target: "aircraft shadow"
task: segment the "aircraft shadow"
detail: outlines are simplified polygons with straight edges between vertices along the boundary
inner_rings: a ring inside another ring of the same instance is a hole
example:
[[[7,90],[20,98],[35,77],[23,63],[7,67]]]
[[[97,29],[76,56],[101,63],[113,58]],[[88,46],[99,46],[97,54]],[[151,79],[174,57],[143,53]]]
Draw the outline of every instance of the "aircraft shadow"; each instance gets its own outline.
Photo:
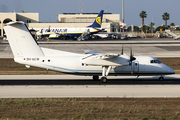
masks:
[[[0,80],[0,85],[180,85],[180,79],[175,78],[171,79],[165,79],[164,81],[160,81],[156,79],[138,79],[134,78],[136,79],[108,79],[107,83],[101,83],[101,81],[94,81],[90,79],[82,80],[74,80],[70,79],[62,80],[44,80],[46,79],[40,80]]]

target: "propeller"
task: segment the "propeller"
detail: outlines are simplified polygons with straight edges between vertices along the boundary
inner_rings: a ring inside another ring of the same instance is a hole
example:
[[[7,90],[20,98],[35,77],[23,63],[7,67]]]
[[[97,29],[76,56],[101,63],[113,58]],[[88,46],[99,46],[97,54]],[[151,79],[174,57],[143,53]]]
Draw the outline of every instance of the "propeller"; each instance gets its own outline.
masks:
[[[135,60],[137,59],[133,56],[132,52],[132,48],[131,46],[130,56],[130,60],[131,62]]]

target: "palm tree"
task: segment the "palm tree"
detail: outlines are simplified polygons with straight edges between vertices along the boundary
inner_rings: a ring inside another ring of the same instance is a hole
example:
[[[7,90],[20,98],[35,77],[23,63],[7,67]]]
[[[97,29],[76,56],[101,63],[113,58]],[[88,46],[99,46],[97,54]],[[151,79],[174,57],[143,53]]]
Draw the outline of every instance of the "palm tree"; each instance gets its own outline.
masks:
[[[180,27],[178,27],[177,26],[176,31],[180,31]]]
[[[140,16],[141,19],[142,17],[142,29],[144,32],[144,27],[143,29],[144,25],[144,18],[148,17],[147,16],[146,11],[142,11],[139,16]]]
[[[151,29],[151,33],[153,33],[153,26],[156,25],[152,22],[150,23]]]
[[[171,23],[170,26],[171,30],[175,25],[174,23]]]
[[[170,16],[167,12],[163,14],[162,17],[162,18],[165,22],[165,28],[167,28],[167,20],[171,19],[170,18]]]

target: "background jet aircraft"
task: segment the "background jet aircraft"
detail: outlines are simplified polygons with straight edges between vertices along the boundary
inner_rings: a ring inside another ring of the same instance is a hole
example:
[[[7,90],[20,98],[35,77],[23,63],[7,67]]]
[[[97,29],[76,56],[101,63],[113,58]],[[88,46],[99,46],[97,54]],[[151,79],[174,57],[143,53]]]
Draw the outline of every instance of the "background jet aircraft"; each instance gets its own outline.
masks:
[[[83,54],[79,54],[50,49],[41,47],[38,44],[33,38],[25,24],[22,22],[9,22],[4,28],[8,40],[10,44],[11,49],[13,53],[15,62],[26,65],[28,67],[33,66],[37,67],[61,72],[70,74],[85,75],[92,75],[94,80],[98,80],[100,75],[102,75],[101,80],[104,84],[107,80],[108,75],[114,75],[116,76],[121,75],[125,75],[129,76],[132,75],[136,76],[147,75],[156,75],[160,76],[158,80],[164,80],[163,75],[174,74],[174,70],[162,63],[154,57],[146,56],[132,56],[132,49],[130,56],[124,54],[122,49],[122,54],[103,53],[92,51],[87,51]]]
[[[38,32],[36,34],[42,37],[57,38],[61,36],[65,38],[64,39],[67,37],[71,37],[72,38],[76,37],[78,41],[79,40],[84,40],[88,38],[88,36],[99,32],[103,30],[101,27],[103,16],[104,11],[102,9],[99,14],[96,18],[93,24],[89,26],[85,27],[71,28],[45,28]]]

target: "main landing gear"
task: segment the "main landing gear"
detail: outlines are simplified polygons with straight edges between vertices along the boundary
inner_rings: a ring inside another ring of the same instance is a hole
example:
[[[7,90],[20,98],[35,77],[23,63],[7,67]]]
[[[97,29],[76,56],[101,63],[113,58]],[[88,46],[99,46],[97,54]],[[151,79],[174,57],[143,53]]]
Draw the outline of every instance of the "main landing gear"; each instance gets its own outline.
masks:
[[[112,67],[110,66],[103,66],[102,69],[103,69],[102,72],[102,76],[100,80],[102,83],[106,83],[107,81],[107,77]],[[97,75],[93,75],[93,80],[99,80],[99,76]]]
[[[107,77],[102,77],[101,80],[102,83],[106,83],[107,81]]]
[[[106,83],[107,81],[107,77],[103,77],[100,79],[102,83]],[[94,75],[93,78],[93,80],[98,81],[99,80],[99,76],[98,75]]]
[[[107,77],[112,67],[113,66],[103,66],[102,69],[103,69],[102,72],[102,76],[101,81],[102,83],[106,83],[107,81]],[[107,70],[106,71],[106,69],[107,69]]]

